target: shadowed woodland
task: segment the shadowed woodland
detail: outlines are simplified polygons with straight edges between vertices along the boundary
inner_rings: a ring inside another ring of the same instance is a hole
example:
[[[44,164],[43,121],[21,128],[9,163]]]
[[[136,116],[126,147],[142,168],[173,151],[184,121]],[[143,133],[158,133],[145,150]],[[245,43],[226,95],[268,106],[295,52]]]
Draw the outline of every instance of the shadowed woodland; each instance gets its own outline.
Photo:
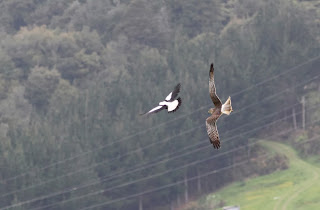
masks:
[[[229,183],[256,174],[266,174],[278,169],[286,169],[287,159],[277,154],[267,160],[261,157],[266,152],[253,142],[263,136],[279,135],[283,138],[292,134],[300,142],[320,133],[320,26],[320,6],[318,1],[274,0],[107,0],[1,0],[0,8],[0,209],[119,209],[175,209],[190,199],[216,190]],[[230,116],[222,116],[218,123],[222,149],[214,150],[210,144],[205,128],[205,119],[209,116],[208,109],[213,106],[208,94],[209,64],[215,62],[215,77],[218,95],[224,102],[230,94],[234,111]],[[182,105],[177,112],[170,114],[163,112],[147,117],[138,116],[152,107],[160,100],[180,81]],[[302,155],[320,154],[320,138],[298,148]],[[234,166],[240,161],[248,161],[240,167]],[[229,170],[218,170],[235,165]],[[219,171],[206,175],[202,175],[215,170]]]

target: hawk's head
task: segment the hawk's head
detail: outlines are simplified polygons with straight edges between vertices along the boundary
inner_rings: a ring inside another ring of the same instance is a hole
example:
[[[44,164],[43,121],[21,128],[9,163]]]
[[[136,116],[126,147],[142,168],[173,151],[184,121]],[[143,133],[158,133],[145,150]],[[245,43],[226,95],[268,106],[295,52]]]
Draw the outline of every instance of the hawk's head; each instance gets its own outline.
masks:
[[[208,111],[209,114],[213,114],[214,110],[214,108],[210,108]]]

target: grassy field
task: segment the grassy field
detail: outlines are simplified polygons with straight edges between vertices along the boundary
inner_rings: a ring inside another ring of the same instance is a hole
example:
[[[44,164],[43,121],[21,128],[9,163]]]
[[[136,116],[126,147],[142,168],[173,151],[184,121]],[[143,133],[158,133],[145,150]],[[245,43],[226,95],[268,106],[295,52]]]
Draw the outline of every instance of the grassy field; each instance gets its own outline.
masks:
[[[272,151],[286,155],[290,161],[290,165],[287,170],[277,171],[269,175],[259,177],[240,182],[234,183],[222,189],[216,193],[208,196],[205,200],[208,202],[217,202],[216,199],[222,199],[226,205],[240,205],[241,210],[284,210],[301,209],[316,210],[320,209],[320,170],[319,165],[313,165],[301,159],[291,147],[278,143],[269,141],[265,141],[261,143]]]

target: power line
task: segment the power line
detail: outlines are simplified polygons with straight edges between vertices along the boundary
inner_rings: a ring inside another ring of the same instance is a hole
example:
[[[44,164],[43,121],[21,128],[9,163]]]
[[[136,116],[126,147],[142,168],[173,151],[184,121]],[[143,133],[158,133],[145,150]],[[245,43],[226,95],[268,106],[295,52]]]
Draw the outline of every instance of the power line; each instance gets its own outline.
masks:
[[[143,195],[158,191],[181,184],[185,182],[185,178],[184,179],[177,182],[169,184],[156,188],[131,195],[127,196],[117,199],[115,199],[105,202],[80,209],[81,210],[85,210],[103,206],[118,202],[123,200],[127,200],[133,198]],[[210,175],[226,170],[248,163],[251,160],[245,160],[222,168],[220,169],[213,170],[209,172],[189,178],[186,179],[188,181],[190,181],[204,177]],[[259,156],[259,158],[270,157],[274,154],[266,154],[264,155]],[[316,140],[314,139],[320,137],[320,135],[318,135],[306,141],[309,141]],[[257,143],[256,141],[255,143],[251,143],[253,144]]]
[[[34,210],[39,209],[50,207],[59,203],[59,204],[67,202],[74,200],[77,200],[86,197],[95,195],[100,194],[104,192],[109,191],[113,189],[122,187],[139,182],[156,177],[174,171],[181,169],[194,164],[199,163],[199,161],[194,161],[193,163],[189,163],[185,165],[178,168],[172,169],[147,177],[142,178],[142,179],[131,181],[131,182],[109,188],[110,189],[101,190],[91,193],[77,197],[62,201],[51,204],[34,209]],[[251,145],[251,144],[255,144],[257,142],[253,143],[236,148],[229,151],[224,152],[214,156],[211,156],[210,158],[200,161],[201,162],[211,159],[213,159],[222,155],[227,154],[234,151],[239,149],[240,148],[244,148]],[[7,207],[5,208],[10,208],[14,207],[18,205],[19,206],[48,198],[48,196],[44,197],[43,195],[42,197],[19,203],[13,206]],[[264,126],[259,127],[259,128],[263,128],[275,123],[276,122],[273,122],[269,124]],[[288,116],[284,117],[277,121],[281,121],[285,118],[288,118]],[[209,148],[209,146],[205,146],[207,147],[202,147],[202,149],[207,148]],[[249,133],[254,131],[258,129],[257,127],[255,130],[251,130]],[[288,132],[294,129],[290,129],[285,132]],[[271,136],[275,136],[279,135],[278,133],[274,135]],[[228,139],[226,142],[230,141],[232,139]],[[233,136],[236,137],[238,136]],[[98,182],[101,183],[103,182]]]
[[[207,176],[224,171],[239,166],[243,165],[249,162],[251,160],[245,160],[228,166],[205,173],[201,175],[200,175],[185,179],[169,184],[156,188],[138,193],[128,196],[117,199],[115,199],[105,202],[80,209],[81,210],[85,210],[94,208],[107,205],[125,200],[126,200],[137,197],[143,195],[158,191],[171,187],[181,184],[185,182],[185,180],[190,181],[201,178]],[[272,155],[262,155],[258,157],[265,157],[270,156]]]
[[[88,167],[80,168],[79,170],[65,174],[66,175],[59,176],[49,180],[33,185],[26,187],[25,188],[13,191],[10,192],[2,195],[1,197],[7,196],[12,194],[30,189],[32,189],[32,188],[46,184],[61,178],[66,177],[71,175],[76,174],[80,172],[97,166],[102,164],[107,161],[102,161],[102,162],[92,165]],[[282,91],[270,96],[265,98],[261,101],[257,102],[259,103],[252,104],[241,110],[240,110],[237,112],[235,114],[240,112],[254,105],[259,104],[264,101],[273,98],[273,97],[282,93],[286,92],[286,89]],[[134,152],[140,151],[144,149],[148,148],[154,145],[162,142],[156,142],[156,143],[151,144],[141,149],[141,148],[134,151],[129,152],[130,154]],[[167,142],[168,140],[172,139],[177,136],[190,132],[190,130],[176,135],[170,138],[163,142]],[[128,153],[120,157],[114,158],[110,160],[106,160],[109,161],[123,157],[128,155]],[[198,126],[198,127],[191,129],[191,132],[192,131],[202,126]],[[315,77],[310,80],[312,80],[320,76],[320,74]],[[299,84],[295,86],[298,86],[302,84],[306,82],[304,82]],[[52,193],[55,194],[57,193]]]
[[[290,68],[279,74],[269,78],[269,79],[264,80],[256,84],[255,85],[255,86],[259,86],[270,81],[274,80],[274,79],[283,75],[287,74],[287,73],[292,71],[307,64],[319,59],[320,57],[320,56],[315,56],[317,57],[314,57],[303,63],[302,63]],[[235,95],[241,94],[241,93],[249,90],[250,89],[255,88],[252,86],[249,87],[236,93]]]
[[[115,141],[107,144],[101,145],[97,148],[86,151],[65,159],[61,160],[40,168],[35,167],[26,172],[20,174],[13,177],[8,178],[1,181],[2,183],[6,183],[9,181],[17,179],[18,177],[22,177],[33,172],[33,170],[39,171],[47,169],[55,166],[75,159],[86,155],[110,146],[116,143],[118,143],[129,139],[135,136],[148,132],[148,131],[162,126],[180,119],[184,118],[205,108],[209,106],[207,105],[199,108],[190,113],[183,115],[180,116],[173,119],[148,128],[143,130],[119,139],[118,141]],[[233,97],[249,90],[253,88],[261,85],[274,79],[305,65],[314,61],[320,58],[320,56],[317,56],[312,58],[307,61],[290,68],[279,74],[267,79],[257,83],[247,88],[237,92],[231,95]]]
[[[298,102],[290,106],[288,106],[278,111],[262,117],[263,118],[260,118],[257,120],[253,122],[247,123],[237,127],[237,128],[229,130],[228,133],[230,132],[234,132],[235,130],[239,130],[241,128],[245,127],[249,125],[254,124],[261,121],[273,116],[274,116],[281,113],[294,107],[300,104],[300,102]]]
[[[59,204],[76,200],[91,196],[97,195],[115,189],[123,187],[150,179],[161,176],[165,174],[185,168],[191,165],[193,165],[210,160],[214,159],[223,155],[236,151],[240,149],[246,148],[253,145],[257,143],[258,142],[254,142],[249,144],[232,149],[218,154],[202,160],[198,160],[191,163],[186,164],[177,168],[171,169],[165,170],[167,171],[162,172],[146,177],[145,177],[125,183],[111,187],[107,188],[108,189],[101,190],[72,198],[65,200],[56,202],[52,204],[49,204],[45,206],[40,206],[42,207],[32,209],[32,210],[36,210],[53,206]],[[280,133],[278,133],[271,136],[275,136],[290,132],[291,131],[295,129],[288,129],[287,131]],[[205,146],[198,149],[201,149],[197,151],[199,151],[204,149],[211,148],[211,144],[210,146]],[[105,181],[106,180],[103,180],[99,182],[99,184]],[[274,123],[270,123],[268,126]],[[263,128],[267,126],[265,126],[260,127]],[[282,118],[278,121],[283,120]]]
[[[66,174],[59,176],[53,178],[39,183],[28,186],[22,189],[16,190],[3,194],[0,198],[19,192],[24,191],[31,189],[35,187],[41,186],[45,184],[47,184],[60,179],[66,177],[77,174],[81,172],[86,171],[93,168],[113,161],[114,160],[120,159],[135,153],[142,150],[146,149],[157,144],[165,143],[174,138],[184,134],[189,133],[203,126],[203,124],[200,125],[186,131],[180,133],[165,139],[165,140],[153,143],[146,146],[142,148],[139,148],[135,150],[131,151],[120,156],[105,160],[98,163],[96,163],[86,167],[82,167],[75,171],[70,172]]]
[[[109,204],[121,201],[121,200],[128,199],[132,197],[136,197],[139,196],[153,192],[170,187],[183,183],[186,180],[181,180],[181,181],[163,186],[155,189],[146,191],[132,195],[124,197],[119,199],[115,199],[104,203],[91,206],[82,209],[80,210],[84,210],[94,208],[100,206]],[[200,178],[204,176],[207,176],[213,173],[209,172],[208,173],[190,178],[187,179],[187,181],[190,181],[194,179]],[[320,135],[317,135],[306,141],[313,141],[320,137]],[[228,168],[233,168],[233,167],[238,165],[238,163],[236,164],[232,164],[229,166],[223,168],[223,169]],[[252,146],[259,142],[255,142],[247,145],[248,146]],[[241,165],[248,162],[249,160],[245,161],[240,162]],[[221,170],[219,169],[218,170],[214,170],[211,172],[217,172]],[[272,154],[270,155],[261,155],[264,156],[272,156]],[[281,134],[291,131],[289,130],[288,131],[281,133]],[[245,146],[240,146],[243,147]],[[105,190],[108,191],[110,190]],[[293,130],[292,128],[291,130]],[[278,133],[277,135],[279,135]],[[274,136],[273,134],[272,136]],[[99,192],[98,190],[97,192]],[[101,193],[103,193],[102,191]],[[35,210],[34,208],[33,210]]]
[[[129,172],[134,172],[138,170],[142,170],[161,163],[165,162],[169,160],[175,159],[178,157],[184,156],[191,153],[189,152],[186,154],[181,154],[177,156],[169,157],[165,158],[165,159],[158,162],[151,161],[151,163],[143,164],[141,165],[145,165],[145,166],[138,168],[134,168],[134,170]],[[259,119],[256,121],[245,124],[242,125],[234,129],[231,129],[230,133],[236,130],[239,130],[239,128],[247,126],[258,122],[262,120],[280,113],[281,112],[288,109],[288,107],[286,107],[286,108],[268,115],[264,117]],[[125,175],[129,173],[127,170],[126,172],[116,173],[113,174],[103,178],[101,179],[107,178],[109,179],[115,177],[115,176],[117,177]],[[198,146],[203,143],[207,144],[207,142],[203,142],[205,141],[189,146],[187,146],[187,148],[191,147]],[[285,118],[289,118],[292,116],[287,116],[285,117],[280,119],[277,121],[281,121],[285,119]],[[230,139],[226,140],[223,141],[225,142],[229,142],[227,141],[234,138],[232,136]],[[160,157],[162,158],[163,156],[165,157],[168,155],[166,154]],[[291,106],[292,107],[300,103],[297,103]],[[197,148],[196,151],[199,151],[197,150],[202,148]],[[182,151],[185,150],[186,148],[183,148]],[[179,152],[174,152],[174,153],[178,153]],[[192,153],[194,152],[192,151],[190,152]],[[274,123],[269,123],[271,124],[275,123],[273,122]],[[309,107],[312,108],[314,107]],[[298,112],[297,114],[299,114]],[[264,127],[263,125],[262,127]]]
[[[122,158],[134,153],[151,147],[157,144],[161,144],[167,142],[171,139],[173,139],[178,136],[188,133],[189,133],[203,126],[202,122],[201,125],[195,127],[170,137],[162,141],[152,143],[142,148],[137,148],[139,149],[134,150],[115,158],[105,160],[87,167],[80,168],[79,170],[68,173],[61,176],[56,177],[34,185],[28,186],[22,189],[11,191],[0,196],[2,197],[7,196],[12,194],[34,188],[35,187],[43,185],[59,179],[65,177],[73,175],[78,173],[98,166],[105,163],[105,162],[109,162],[118,159]],[[262,103],[262,102],[270,100],[276,96],[286,92],[286,91],[290,89],[291,88],[287,88],[282,91],[278,92],[277,93],[264,98],[264,99],[259,101],[255,103],[252,103],[242,109],[236,111],[233,115],[241,112],[254,106]],[[308,81],[297,84],[296,86],[300,86],[302,84],[309,82],[309,79]],[[310,81],[315,79],[320,76],[320,74],[315,77],[310,80]]]
[[[173,157],[167,158],[158,162],[155,162],[148,165],[140,168],[140,169],[135,168],[134,172],[135,171],[144,169],[147,167],[151,167],[158,164],[163,163],[169,160],[176,159],[178,158],[203,149],[209,147],[206,145],[207,146],[203,147],[197,149],[190,152],[190,151],[186,153],[178,155]],[[78,188],[82,188],[82,186],[78,187],[69,188],[69,191],[64,190],[64,191],[57,192],[49,195],[43,196],[42,199],[48,198],[52,196],[60,195],[62,193],[70,192],[80,189]],[[110,175],[101,179],[104,181],[106,181],[111,179],[116,176],[119,177],[119,176],[123,176],[123,173],[121,174],[114,173],[113,175]],[[25,189],[21,189],[23,190],[19,190],[5,194],[2,197],[13,194],[19,192],[27,190]],[[271,116],[272,116],[279,112],[274,112],[276,113],[271,114]],[[204,141],[200,143],[206,143],[206,144],[208,143]],[[249,124],[253,124],[251,123],[253,122],[245,124],[245,125]],[[125,172],[125,174],[128,174],[130,172]],[[237,130],[237,128],[233,129],[231,130]],[[92,183],[89,185],[93,185]],[[87,186],[88,184],[84,185]],[[258,122],[260,120],[259,118]],[[196,145],[198,145],[197,143]],[[30,189],[29,187],[28,189]]]
[[[41,198],[42,199],[38,198],[35,200],[30,201],[29,203],[32,202],[36,201],[49,198],[50,197],[62,194],[67,192],[71,192],[76,190],[79,189],[81,187],[77,187],[77,189],[75,189],[75,187],[72,188],[67,190],[66,190],[50,194],[51,195],[41,196]],[[164,160],[159,161],[161,162],[164,162],[169,160],[176,159],[183,156],[194,153],[194,152],[202,150],[206,148],[211,148],[211,145],[206,145],[206,146],[200,148],[194,149],[196,150],[189,151],[186,153],[181,154],[177,156],[171,157]],[[119,177],[121,175],[117,174],[118,175],[113,174],[115,175],[108,176],[102,179],[105,179],[104,181],[108,181],[106,179],[109,179],[114,177],[115,176]],[[25,189],[21,190],[20,190],[13,192],[15,193],[27,190]],[[249,131],[248,133],[255,131],[256,129]],[[157,163],[153,163],[150,165],[160,164],[156,162]],[[201,142],[204,143],[204,142],[207,144],[207,141],[205,141]],[[265,125],[261,127],[266,127],[266,125]],[[228,142],[228,140],[224,141],[227,142]],[[13,194],[14,193],[10,193],[11,196],[11,194]],[[6,194],[7,195],[9,195],[10,194]],[[228,138],[231,139],[233,138]],[[281,120],[283,120],[282,118]],[[268,124],[267,126],[269,126]],[[29,189],[31,189],[30,187]]]

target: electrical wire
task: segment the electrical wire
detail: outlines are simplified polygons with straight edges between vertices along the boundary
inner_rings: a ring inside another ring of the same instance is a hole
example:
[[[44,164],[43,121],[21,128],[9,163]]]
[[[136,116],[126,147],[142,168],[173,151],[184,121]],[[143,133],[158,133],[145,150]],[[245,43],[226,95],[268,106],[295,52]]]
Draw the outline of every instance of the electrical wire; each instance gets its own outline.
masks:
[[[184,183],[186,181],[190,181],[201,178],[207,176],[226,170],[239,166],[246,164],[251,161],[249,160],[245,160],[222,168],[220,169],[213,170],[209,172],[189,178],[181,180],[177,182],[169,184],[156,188],[131,195],[123,197],[118,199],[114,199],[109,201],[98,204],[92,205],[91,206],[80,209],[81,210],[85,210],[94,208],[104,206],[121,201],[126,200],[137,197],[147,194],[165,189],[171,187]],[[269,157],[271,158],[273,154],[265,154],[258,157],[261,158]],[[317,138],[320,137],[320,135],[317,135],[307,141],[311,141],[313,138]]]
[[[42,167],[41,168],[35,167],[26,172],[20,174],[3,180],[1,181],[0,182],[5,183],[9,181],[14,180],[20,177],[27,176],[25,175],[32,173],[35,169],[35,171],[39,171],[54,167],[55,166],[75,159],[79,157],[85,156],[91,153],[102,149],[110,146],[116,143],[122,142],[131,138],[147,132],[150,130],[161,127],[162,126],[180,119],[184,118],[193,114],[209,106],[209,103],[208,105],[202,106],[190,113],[176,117],[176,118],[145,129],[143,131],[139,131],[133,134],[131,134],[125,137],[121,138],[117,141],[112,142],[107,144],[101,145],[97,148],[82,152],[71,157],[63,159]],[[231,95],[233,97],[242,94],[242,93],[261,85],[273,80],[294,70],[312,62],[319,59],[320,57],[320,56],[316,56],[302,63],[288,69],[281,73],[267,79],[259,82],[249,87],[235,93]]]
[[[33,210],[46,208],[55,205],[67,202],[74,200],[77,200],[82,198],[99,194],[103,193],[110,190],[126,186],[135,183],[139,182],[156,177],[160,176],[167,173],[181,169],[186,167],[192,165],[199,163],[199,161],[194,161],[178,168],[173,169],[146,177],[142,178],[143,179],[136,180],[126,183],[119,185],[103,190],[101,190],[91,193],[77,197],[62,201],[51,204],[34,209]],[[204,160],[200,161],[201,162],[218,157],[235,151],[239,149],[240,148],[244,148],[252,144],[255,144],[256,142],[254,143],[250,143],[250,144],[239,147],[210,157]],[[20,204],[19,206],[29,203],[30,203],[44,199],[47,199],[42,197],[42,198],[35,199],[19,203]],[[18,204],[13,206],[7,207],[5,208],[11,208],[17,206]],[[267,125],[268,126],[269,126],[275,122],[273,122]],[[277,121],[283,121],[283,118],[281,118],[281,119]],[[285,132],[288,132],[294,129],[289,129],[289,130]],[[267,126],[265,125],[266,126],[262,126],[259,128],[263,128]],[[272,136],[276,136],[280,134],[274,134],[276,135],[272,135]],[[251,130],[250,132],[257,130],[255,129],[256,130]],[[207,145],[206,148],[210,148]],[[287,118],[287,117],[288,116],[284,117]],[[230,141],[230,140],[231,139],[227,140]]]
[[[14,193],[15,193],[27,190],[28,189],[34,188],[35,186],[39,186],[50,182],[54,180],[58,180],[56,179],[64,177],[71,175],[69,174],[75,174],[79,172],[79,169],[78,171],[66,174],[67,175],[60,176],[53,179],[52,180],[48,180],[45,182],[40,183],[35,185],[29,186],[23,189],[12,191],[14,192],[7,193],[1,196],[2,197],[13,194]],[[269,99],[275,96],[275,95],[279,95],[281,93],[285,92],[286,90],[279,92],[278,93],[264,99],[265,100]],[[87,169],[89,167],[81,169],[82,172],[84,170],[82,169]],[[152,145],[148,145],[147,148],[148,148]],[[183,134],[187,132],[185,132],[180,133]],[[313,79],[317,78],[318,77],[314,77]],[[96,165],[92,166],[95,167],[96,167]],[[246,110],[244,109],[240,111]],[[58,193],[54,193],[52,194],[56,194]],[[178,135],[173,136],[175,137]],[[301,84],[302,83],[298,84],[301,85]],[[238,114],[240,112],[239,110]],[[138,150],[141,151],[141,149]],[[258,104],[260,103],[255,103]],[[190,129],[193,130],[195,129]],[[92,167],[91,165],[90,168]]]
[[[162,141],[155,142],[145,146],[146,147],[136,149],[115,158],[105,160],[87,167],[83,167],[78,170],[50,179],[40,183],[25,187],[25,188],[8,192],[0,196],[0,198],[19,192],[34,188],[35,187],[43,185],[62,178],[85,171],[98,166],[107,162],[111,162],[117,159],[123,158],[129,155],[146,149],[158,144],[161,144],[167,142],[172,139],[176,138],[178,136],[183,135],[190,132],[195,130],[203,126],[202,122],[201,124],[191,129],[187,130],[175,135],[168,138]],[[276,96],[286,92],[286,91],[291,89],[292,87],[283,90],[267,97],[255,103],[251,103],[251,104],[233,113],[233,115],[237,114],[254,106],[270,100]],[[320,74],[310,79],[310,80],[299,83],[293,87],[297,87],[309,82],[319,77],[320,75]]]

